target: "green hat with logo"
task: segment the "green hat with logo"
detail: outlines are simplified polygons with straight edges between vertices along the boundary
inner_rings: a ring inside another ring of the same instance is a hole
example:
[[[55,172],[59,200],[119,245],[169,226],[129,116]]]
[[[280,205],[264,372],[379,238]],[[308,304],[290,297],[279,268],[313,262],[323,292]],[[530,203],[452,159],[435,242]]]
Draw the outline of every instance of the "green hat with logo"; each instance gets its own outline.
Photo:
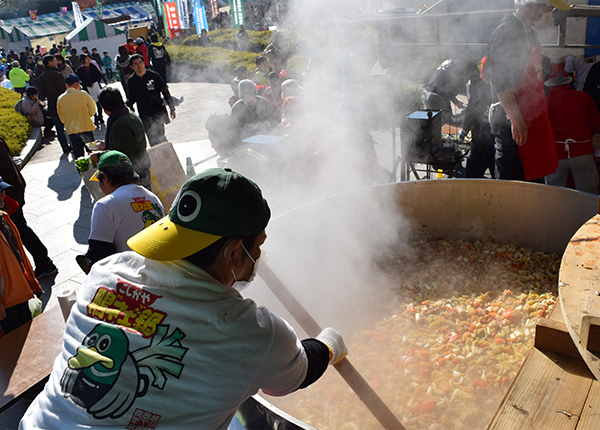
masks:
[[[114,150],[110,150],[100,155],[99,160],[97,166],[97,171],[93,174],[89,181],[98,181],[97,175],[99,171],[105,168],[112,167],[123,167],[133,169],[132,163],[128,157],[123,153],[119,151]]]
[[[233,237],[248,236],[260,233],[265,229],[270,218],[270,209],[259,187],[249,179],[229,169],[209,169],[190,178],[181,188],[167,216],[130,238],[127,243],[132,250],[150,259],[160,261],[172,261],[187,257],[207,247],[222,237]]]

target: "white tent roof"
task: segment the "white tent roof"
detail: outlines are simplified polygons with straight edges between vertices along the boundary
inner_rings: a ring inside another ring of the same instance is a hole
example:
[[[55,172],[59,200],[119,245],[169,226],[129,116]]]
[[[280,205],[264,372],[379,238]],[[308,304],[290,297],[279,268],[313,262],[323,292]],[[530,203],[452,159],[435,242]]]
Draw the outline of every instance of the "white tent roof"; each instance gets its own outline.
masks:
[[[81,42],[100,39],[110,37],[124,33],[123,31],[116,29],[102,22],[92,18],[87,18],[82,25],[69,33],[65,38],[66,41]]]
[[[0,39],[7,39],[11,42],[13,42],[59,34],[70,33],[75,27],[73,14],[70,9],[64,16],[59,12],[42,15],[38,15],[37,20],[33,21],[28,17],[17,18],[8,20],[0,20]],[[130,23],[145,22],[154,18],[154,11],[151,3],[144,3],[128,2],[119,4],[107,5],[102,6],[102,19],[116,18],[127,14],[131,19]],[[90,18],[98,19],[98,12],[96,8],[89,8],[81,12],[84,19]]]

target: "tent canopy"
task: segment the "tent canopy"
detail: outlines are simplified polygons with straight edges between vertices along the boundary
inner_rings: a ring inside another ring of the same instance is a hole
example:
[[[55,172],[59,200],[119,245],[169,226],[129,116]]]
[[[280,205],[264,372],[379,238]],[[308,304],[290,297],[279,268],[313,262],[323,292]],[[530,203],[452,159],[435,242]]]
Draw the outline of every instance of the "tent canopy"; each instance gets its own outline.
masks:
[[[28,38],[32,39],[52,35],[69,33],[75,28],[73,13],[70,9],[66,14],[61,16],[60,12],[42,15],[39,15],[35,21],[32,20],[28,17],[17,18],[8,20],[0,20],[0,39],[7,39],[12,42],[20,41]],[[152,4],[148,3],[141,3],[129,2],[102,6],[102,19],[109,18],[115,18],[124,15],[129,15],[132,23],[144,22],[152,19],[154,14]],[[85,21],[88,18],[98,19],[98,13],[96,8],[90,8],[81,12]]]
[[[87,18],[84,23],[84,24],[70,32],[65,38],[66,41],[80,42],[101,39],[125,33],[122,31],[114,28],[102,22],[92,18]]]

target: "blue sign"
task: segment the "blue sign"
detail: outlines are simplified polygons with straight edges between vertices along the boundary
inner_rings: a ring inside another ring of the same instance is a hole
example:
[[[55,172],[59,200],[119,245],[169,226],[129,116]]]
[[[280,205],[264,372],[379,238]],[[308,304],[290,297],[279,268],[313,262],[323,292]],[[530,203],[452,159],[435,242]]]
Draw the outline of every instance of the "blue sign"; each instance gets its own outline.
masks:
[[[194,23],[196,27],[197,34],[201,34],[202,29],[209,31],[208,23],[207,21],[205,7],[198,4],[193,6],[193,13]]]

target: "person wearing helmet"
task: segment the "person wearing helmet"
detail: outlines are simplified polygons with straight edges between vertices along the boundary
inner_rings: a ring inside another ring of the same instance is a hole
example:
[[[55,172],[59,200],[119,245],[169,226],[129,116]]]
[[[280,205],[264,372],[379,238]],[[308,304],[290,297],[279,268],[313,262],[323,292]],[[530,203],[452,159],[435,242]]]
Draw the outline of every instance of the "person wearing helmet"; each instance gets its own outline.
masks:
[[[182,187],[168,215],[129,239],[127,243],[132,250],[111,256],[96,263],[82,285],[66,325],[63,351],[57,358],[48,383],[26,412],[20,424],[21,430],[70,428],[145,427],[160,422],[160,427],[175,429],[227,429],[239,406],[260,389],[270,395],[281,396],[313,384],[330,365],[346,356],[347,350],[340,333],[328,327],[315,338],[300,340],[286,321],[241,295],[240,289],[254,278],[271,211],[258,185],[230,169],[209,169],[190,178]]]

